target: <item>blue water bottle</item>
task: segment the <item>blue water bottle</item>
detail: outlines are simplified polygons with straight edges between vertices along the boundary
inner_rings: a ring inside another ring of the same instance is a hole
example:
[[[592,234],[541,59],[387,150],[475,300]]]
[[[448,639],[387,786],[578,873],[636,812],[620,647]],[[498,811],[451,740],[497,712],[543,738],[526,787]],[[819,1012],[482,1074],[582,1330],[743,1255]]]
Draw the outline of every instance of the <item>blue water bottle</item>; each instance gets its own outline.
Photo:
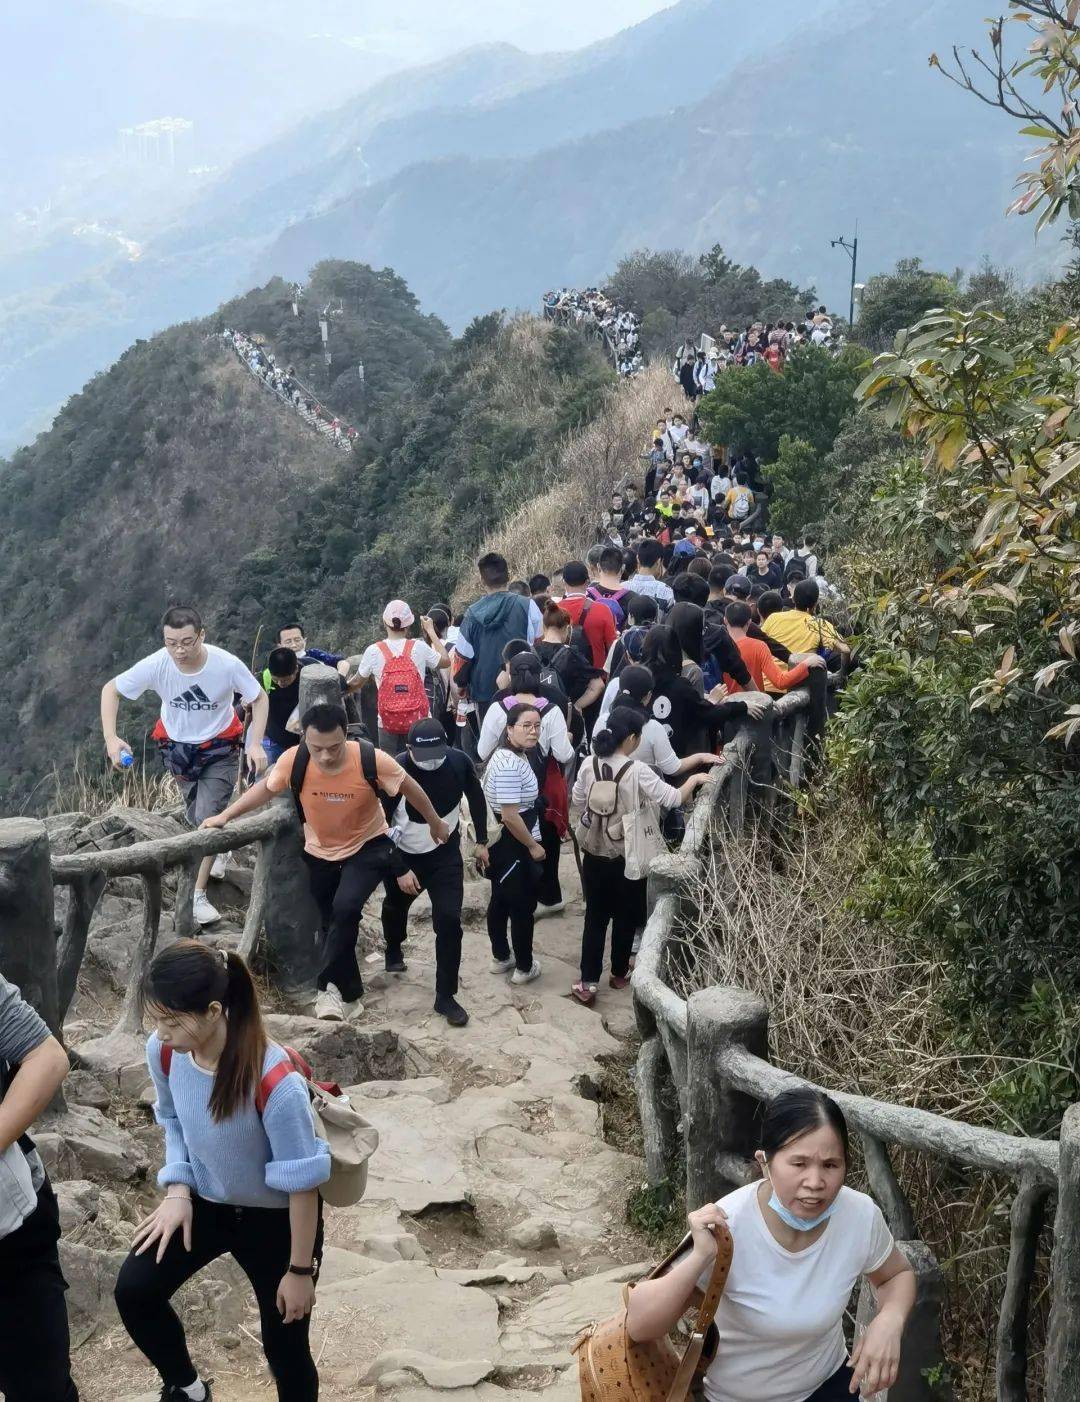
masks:
[[[119,762],[121,767],[125,769],[129,768],[133,765],[134,761],[133,755],[130,750],[124,749],[121,753]]]

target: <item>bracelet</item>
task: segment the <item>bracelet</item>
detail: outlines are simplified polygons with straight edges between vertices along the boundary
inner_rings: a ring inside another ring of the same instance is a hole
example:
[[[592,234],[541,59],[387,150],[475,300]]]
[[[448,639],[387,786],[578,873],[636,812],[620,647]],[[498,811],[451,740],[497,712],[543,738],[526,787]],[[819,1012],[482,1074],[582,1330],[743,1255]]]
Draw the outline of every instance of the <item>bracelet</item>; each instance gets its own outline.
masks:
[[[190,1203],[192,1200],[190,1193],[183,1193],[173,1194],[167,1192],[165,1196],[166,1200],[182,1200]]]
[[[314,1277],[316,1273],[316,1268],[314,1265],[303,1267],[290,1264],[288,1268],[288,1273],[303,1277]]]

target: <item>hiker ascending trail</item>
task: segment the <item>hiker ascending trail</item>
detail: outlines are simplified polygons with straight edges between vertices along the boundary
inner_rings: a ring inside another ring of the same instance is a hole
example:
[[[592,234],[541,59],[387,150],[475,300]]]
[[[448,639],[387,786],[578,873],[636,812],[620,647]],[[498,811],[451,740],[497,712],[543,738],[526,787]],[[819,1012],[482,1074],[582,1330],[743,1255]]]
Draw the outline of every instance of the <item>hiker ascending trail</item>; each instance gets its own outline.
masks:
[[[424,616],[420,621],[425,639],[409,638],[408,631],[416,620],[408,604],[402,600],[392,600],[385,608],[382,616],[387,635],[386,640],[372,644],[365,651],[360,660],[357,673],[360,678],[373,678],[377,689],[379,744],[388,753],[397,755],[405,748],[406,738],[413,724],[430,715],[430,702],[424,685],[427,673],[437,676],[440,668],[448,667],[450,659],[431,618]]]
[[[268,712],[267,693],[244,663],[230,653],[205,643],[205,632],[200,615],[191,607],[172,607],[162,620],[164,646],[105,684],[101,694],[101,721],[108,757],[119,768],[132,748],[116,732],[120,696],[133,701],[150,689],[161,699],[160,717],[151,735],[158,743],[164,766],[176,779],[186,807],[188,821],[196,826],[226,808],[238,776],[238,760],[245,730],[232,701],[235,692],[252,712],[246,743],[247,758],[258,775],[266,769],[268,761],[263,742]],[[206,893],[208,879],[225,875],[225,853],[217,858],[205,858],[198,868],[192,913],[198,925],[208,925],[220,918]]]
[[[765,1109],[756,1158],[763,1177],[689,1214],[692,1244],[667,1274],[637,1284],[628,1298],[627,1329],[632,1341],[664,1338],[708,1282],[718,1245],[710,1227],[725,1221],[735,1242],[731,1271],[714,1320],[720,1340],[703,1380],[706,1402],[847,1402],[860,1388],[867,1398],[891,1387],[897,1378],[904,1325],[915,1301],[915,1278],[873,1199],[844,1185],[849,1163],[848,1129],[841,1111],[832,1099],[815,1088],[801,1087],[779,1093]],[[854,1287],[864,1276],[876,1292],[879,1311],[848,1356],[842,1322]]]
[[[427,823],[405,797],[399,799],[392,819],[399,830],[398,851],[407,868],[405,874],[386,882],[381,917],[386,946],[385,967],[389,973],[406,972],[402,948],[407,934],[408,912],[417,895],[427,890],[431,901],[431,916],[435,939],[436,976],[434,1009],[453,1027],[465,1026],[469,1016],[456,999],[461,955],[464,866],[461,848],[460,807],[463,796],[467,801],[477,841],[475,856],[482,866],[488,862],[486,802],[475,768],[462,751],[449,748],[443,727],[434,717],[414,723],[407,737],[407,751],[400,761],[405,774],[419,785],[451,832],[443,846],[434,841]]]
[[[319,907],[326,936],[322,966],[317,979],[316,1017],[342,1021],[346,1002],[357,1003],[363,993],[363,982],[355,951],[363,905],[384,880],[401,876],[406,869],[392,841],[380,798],[403,796],[428,826],[434,844],[447,842],[450,832],[422,789],[392,757],[364,740],[347,739],[348,719],[342,706],[317,703],[301,716],[302,744],[285,752],[270,773],[221,813],[206,820],[204,827],[220,827],[270,801],[275,795],[291,791],[304,823],[305,852],[312,893]]]
[[[250,972],[238,954],[214,951],[195,941],[181,940],[156,956],[140,993],[144,1011],[155,1024],[145,1053],[156,1093],[155,1117],[165,1132],[165,1162],[157,1177],[165,1198],[135,1231],[133,1248],[118,1276],[114,1296],[124,1327],[163,1379],[162,1402],[207,1402],[211,1394],[191,1360],[182,1325],[169,1300],[186,1281],[222,1255],[231,1254],[251,1282],[259,1308],[263,1346],[280,1402],[317,1402],[318,1374],[309,1347],[309,1325],[322,1249],[322,1204],[318,1188],[330,1178],[332,1165],[328,1143],[315,1137],[308,1088],[285,1049],[268,1042]]]
[[[582,851],[582,888],[585,905],[580,978],[570,987],[574,999],[588,1006],[596,1000],[607,932],[611,926],[609,986],[618,990],[628,986],[635,933],[644,923],[646,899],[645,887],[649,861],[664,850],[657,810],[675,808],[692,796],[708,777],[705,773],[690,775],[678,789],[665,782],[650,766],[633,757],[641,744],[643,730],[648,723],[644,710],[616,705],[593,737],[593,755],[581,765],[574,788],[573,807],[579,816],[576,832]]]

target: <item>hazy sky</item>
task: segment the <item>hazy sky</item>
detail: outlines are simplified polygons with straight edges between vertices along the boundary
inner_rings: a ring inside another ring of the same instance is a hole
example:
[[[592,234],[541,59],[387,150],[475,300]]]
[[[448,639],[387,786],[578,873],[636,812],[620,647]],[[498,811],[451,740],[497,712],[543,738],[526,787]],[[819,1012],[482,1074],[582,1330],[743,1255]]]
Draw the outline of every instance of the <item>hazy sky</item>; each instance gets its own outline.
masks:
[[[414,42],[426,55],[433,44],[446,49],[481,41],[503,40],[534,50],[576,47],[613,33],[666,8],[674,0],[453,0],[412,0],[408,5],[388,6],[382,0],[307,0],[299,7],[295,0],[120,0],[130,8],[167,16],[189,16],[244,24],[254,22],[287,32],[321,32],[362,40],[382,34]]]

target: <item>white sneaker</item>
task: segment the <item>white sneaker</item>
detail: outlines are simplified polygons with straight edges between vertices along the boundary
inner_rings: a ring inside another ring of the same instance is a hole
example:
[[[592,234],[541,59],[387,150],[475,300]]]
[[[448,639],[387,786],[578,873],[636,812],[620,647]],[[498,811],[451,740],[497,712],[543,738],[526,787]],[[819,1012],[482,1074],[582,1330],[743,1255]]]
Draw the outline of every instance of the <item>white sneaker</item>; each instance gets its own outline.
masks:
[[[566,902],[564,900],[551,905],[538,904],[536,908],[534,919],[539,919],[558,914],[564,911],[566,907]]]
[[[222,880],[226,875],[229,862],[229,853],[224,852],[216,854],[209,874],[211,879],[218,880]]]
[[[320,990],[317,994],[314,1006],[314,1014],[317,1019],[337,1021],[345,1021],[344,1001],[340,992],[336,985],[330,982],[325,990]]]
[[[516,985],[526,984],[540,977],[542,971],[539,962],[534,958],[531,968],[527,971],[522,971],[516,968],[511,975],[510,982]]]
[[[212,904],[203,890],[195,890],[193,904],[193,915],[197,925],[206,926],[220,920],[220,913]]]
[[[508,972],[515,968],[515,960],[513,955],[501,960],[494,957],[490,966],[490,971],[494,974],[503,974]]]

